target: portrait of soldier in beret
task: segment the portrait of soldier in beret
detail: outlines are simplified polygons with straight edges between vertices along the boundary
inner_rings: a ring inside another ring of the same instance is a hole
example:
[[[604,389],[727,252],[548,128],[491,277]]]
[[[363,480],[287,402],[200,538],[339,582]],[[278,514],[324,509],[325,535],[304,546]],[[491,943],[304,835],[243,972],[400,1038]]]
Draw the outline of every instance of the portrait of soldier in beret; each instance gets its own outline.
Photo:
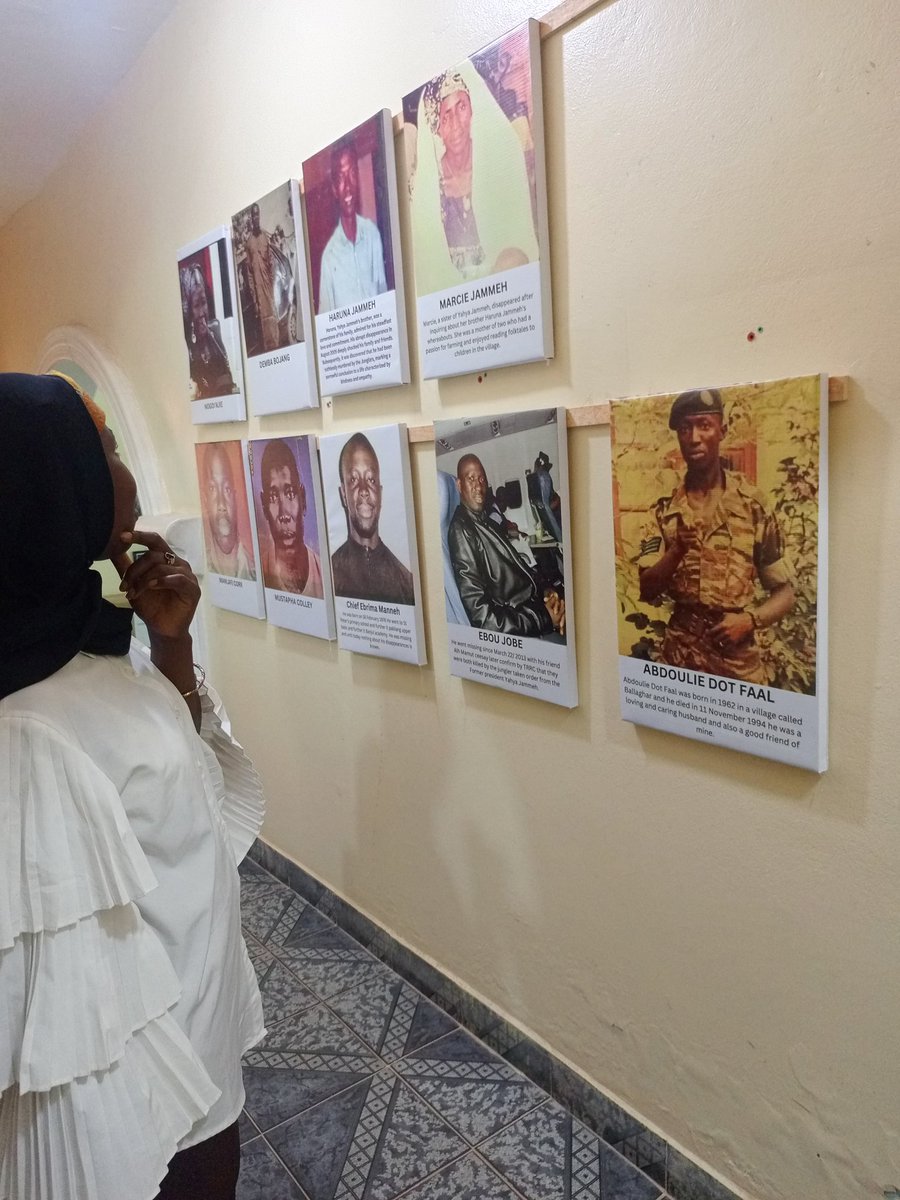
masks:
[[[652,604],[671,600],[672,609],[662,641],[659,662],[760,684],[769,682],[757,639],[757,630],[778,624],[795,604],[794,581],[778,519],[764,494],[742,474],[725,466],[719,448],[727,432],[722,396],[716,389],[687,391],[677,396],[670,409],[668,427],[675,433],[685,468],[683,479],[673,491],[656,502],[649,527],[644,531],[637,561],[641,602]]]

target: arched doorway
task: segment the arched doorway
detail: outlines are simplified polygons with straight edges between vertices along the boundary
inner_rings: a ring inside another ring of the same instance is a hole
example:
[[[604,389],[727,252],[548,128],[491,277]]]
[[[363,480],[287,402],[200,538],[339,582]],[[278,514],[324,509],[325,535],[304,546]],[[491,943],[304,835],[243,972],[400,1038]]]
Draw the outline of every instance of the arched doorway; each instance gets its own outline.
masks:
[[[75,326],[63,326],[49,332],[39,350],[35,369],[39,372],[58,370],[72,377],[105,411],[119,443],[120,454],[135,477],[142,510],[144,527],[163,534],[177,553],[190,561],[199,575],[203,572],[202,534],[199,515],[171,511],[168,491],[155,446],[136,393],[127,376],[103,344],[86,328]],[[201,607],[197,612],[192,628],[196,656],[200,662],[207,659],[205,626]],[[105,592],[117,593],[118,578],[110,563],[97,563],[97,567],[103,578]],[[146,632],[141,622],[136,622],[136,635],[146,643]]]
[[[116,434],[122,456],[135,476],[142,505],[148,513],[160,514],[170,512],[168,489],[159,467],[156,451],[137,396],[127,377],[104,346],[86,329],[75,326],[62,326],[49,333],[39,349],[36,371],[41,372],[57,369],[72,376],[104,409]]]

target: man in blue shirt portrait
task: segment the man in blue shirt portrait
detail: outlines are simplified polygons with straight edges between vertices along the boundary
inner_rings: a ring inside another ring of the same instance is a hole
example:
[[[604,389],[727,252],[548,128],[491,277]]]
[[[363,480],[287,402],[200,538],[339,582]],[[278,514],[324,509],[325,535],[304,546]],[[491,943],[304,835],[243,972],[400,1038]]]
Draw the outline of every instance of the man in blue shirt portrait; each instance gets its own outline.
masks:
[[[338,206],[339,220],[323,252],[321,263],[318,312],[322,313],[356,304],[387,291],[382,241],[378,226],[359,212],[360,197],[358,159],[355,147],[349,141],[337,144],[332,154],[331,173],[332,191]]]

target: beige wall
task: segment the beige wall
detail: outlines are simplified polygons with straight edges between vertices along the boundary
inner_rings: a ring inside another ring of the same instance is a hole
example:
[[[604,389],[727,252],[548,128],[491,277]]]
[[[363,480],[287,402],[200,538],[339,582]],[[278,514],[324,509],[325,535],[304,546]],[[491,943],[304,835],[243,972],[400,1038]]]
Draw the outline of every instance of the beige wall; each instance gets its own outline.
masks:
[[[570,435],[581,707],[572,713],[448,678],[431,447],[415,447],[414,466],[431,664],[423,670],[340,653],[330,646],[211,609],[211,671],[269,787],[268,840],[521,1024],[695,1156],[756,1200],[846,1200],[900,1185],[898,998],[900,994],[900,824],[897,714],[898,310],[899,246],[897,136],[899,6],[892,0],[616,0],[544,44],[557,359],[549,364],[347,398],[321,413],[249,421],[249,434],[306,431],[598,399],[820,371],[853,375],[853,399],[832,413],[832,769],[822,778],[627,725],[618,719],[608,431],[597,427]],[[59,323],[82,323],[106,342],[143,395],[175,503],[196,508],[174,250],[298,170],[303,157],[437,70],[531,13],[527,0],[307,3],[184,0],[44,192],[0,231],[0,365],[29,369],[44,333]],[[216,427],[200,437],[237,435],[245,429]]]

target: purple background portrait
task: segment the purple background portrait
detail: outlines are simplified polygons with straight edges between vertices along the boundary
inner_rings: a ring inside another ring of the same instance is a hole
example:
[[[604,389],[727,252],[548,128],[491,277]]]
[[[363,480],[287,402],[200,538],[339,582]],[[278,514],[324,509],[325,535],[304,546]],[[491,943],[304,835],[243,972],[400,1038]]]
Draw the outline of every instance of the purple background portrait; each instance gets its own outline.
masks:
[[[262,554],[265,546],[272,547],[267,516],[260,499],[261,487],[260,468],[265,447],[272,441],[282,441],[287,444],[298,467],[299,476],[306,493],[306,512],[304,518],[304,543],[319,554],[319,533],[316,516],[312,472],[309,443],[305,438],[293,436],[281,438],[255,439],[251,442],[252,452],[252,481],[254,509]]]

